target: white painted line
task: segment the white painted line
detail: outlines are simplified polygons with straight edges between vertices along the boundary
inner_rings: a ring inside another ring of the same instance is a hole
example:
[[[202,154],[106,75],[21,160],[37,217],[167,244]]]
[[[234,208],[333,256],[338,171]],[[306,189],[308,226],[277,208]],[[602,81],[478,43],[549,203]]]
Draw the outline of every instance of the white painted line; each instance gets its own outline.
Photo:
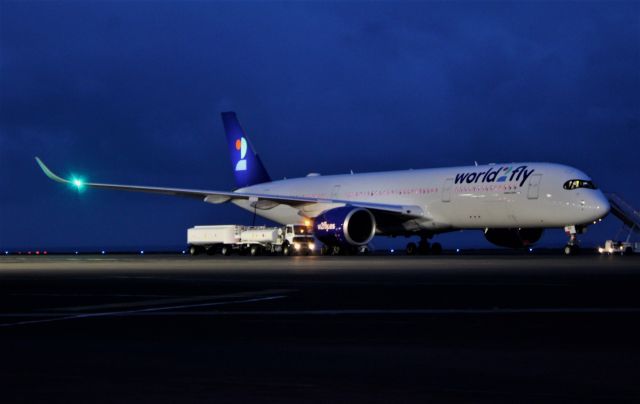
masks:
[[[224,299],[256,297],[267,295],[278,294],[293,292],[295,290],[289,289],[266,289],[264,290],[230,293],[218,295],[186,296],[177,297],[175,296],[169,298],[149,300],[140,300],[127,302],[109,303],[95,305],[75,306],[47,309],[47,311],[58,312],[72,312],[86,311],[107,310],[140,307],[159,306],[172,304],[218,300]]]
[[[206,312],[200,311],[166,311],[178,308],[190,308],[252,302],[264,300],[272,300],[287,297],[283,295],[245,300],[186,305],[100,313],[92,313],[63,317],[59,314],[47,312],[41,313],[0,313],[0,318],[5,317],[55,317],[52,321],[63,319],[83,318],[105,316],[133,316],[137,315],[150,316],[235,316],[298,316],[302,315],[323,316],[354,315],[481,315],[540,314],[601,314],[624,313],[640,313],[640,308],[554,308],[488,309],[330,309],[308,310],[258,310],[210,311]]]
[[[123,316],[168,310],[215,306],[243,303],[249,303],[286,298],[286,295],[281,295],[277,296],[271,296],[251,299],[217,302],[193,304],[189,305],[184,305],[157,307],[124,311],[119,311],[92,313],[81,314],[66,316],[62,316],[51,318],[36,320],[31,320],[9,323],[0,324],[0,327],[10,327],[43,323],[90,318]]]

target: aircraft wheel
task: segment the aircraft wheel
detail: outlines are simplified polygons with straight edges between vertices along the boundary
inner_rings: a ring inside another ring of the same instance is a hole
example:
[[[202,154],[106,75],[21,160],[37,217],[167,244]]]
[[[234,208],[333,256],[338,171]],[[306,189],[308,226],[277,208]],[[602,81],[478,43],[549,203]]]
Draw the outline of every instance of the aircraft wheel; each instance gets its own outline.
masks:
[[[284,256],[290,256],[291,254],[291,249],[289,245],[287,244],[283,246],[282,252]]]
[[[406,249],[406,254],[409,255],[415,255],[417,251],[417,247],[415,243],[411,242],[407,244]]]
[[[189,252],[191,256],[195,256],[199,254],[200,252],[198,247],[193,245],[189,247]]]
[[[227,246],[222,246],[221,250],[221,254],[224,256],[229,256],[231,253],[231,248]]]
[[[440,255],[442,252],[442,248],[441,244],[436,242],[437,243],[433,243],[431,247],[431,251],[433,255]]]
[[[580,250],[578,246],[576,245],[566,245],[564,248],[564,254],[568,256],[572,255],[576,255],[578,254]]]
[[[320,255],[324,256],[329,255],[330,251],[329,247],[327,245],[323,245],[320,250]]]

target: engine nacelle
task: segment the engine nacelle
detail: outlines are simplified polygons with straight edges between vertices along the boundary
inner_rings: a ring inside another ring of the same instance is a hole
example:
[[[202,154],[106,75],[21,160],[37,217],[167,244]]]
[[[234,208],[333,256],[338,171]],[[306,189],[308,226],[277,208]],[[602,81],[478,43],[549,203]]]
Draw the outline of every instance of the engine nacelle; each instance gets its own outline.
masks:
[[[488,241],[498,246],[510,248],[522,248],[527,247],[538,241],[541,237],[544,229],[538,228],[493,228],[489,229],[485,229],[485,236]]]
[[[333,246],[340,245],[351,245],[355,246],[366,245],[373,237],[376,231],[376,222],[374,216],[369,210],[362,208],[347,207],[332,209],[324,212],[314,219],[314,236],[325,244]]]

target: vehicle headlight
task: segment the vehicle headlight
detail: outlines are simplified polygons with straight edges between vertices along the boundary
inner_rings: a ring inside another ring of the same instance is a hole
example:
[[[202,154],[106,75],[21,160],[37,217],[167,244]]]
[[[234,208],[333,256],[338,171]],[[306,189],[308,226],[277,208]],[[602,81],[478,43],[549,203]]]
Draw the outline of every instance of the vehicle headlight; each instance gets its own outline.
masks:
[[[293,245],[295,250],[299,250],[301,246],[300,245],[299,243],[294,243]]]
[[[315,249],[315,244],[313,243],[308,243],[308,248],[311,250]]]
[[[601,247],[599,247],[598,250],[599,253],[603,253],[604,251],[605,250]]]

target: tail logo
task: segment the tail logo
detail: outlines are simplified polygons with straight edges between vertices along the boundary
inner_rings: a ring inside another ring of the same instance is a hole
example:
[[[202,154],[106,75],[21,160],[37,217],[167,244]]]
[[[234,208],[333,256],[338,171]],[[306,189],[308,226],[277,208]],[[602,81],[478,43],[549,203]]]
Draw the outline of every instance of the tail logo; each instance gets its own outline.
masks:
[[[236,150],[240,152],[240,160],[236,162],[235,171],[246,171],[247,169],[246,152],[247,154],[247,143],[246,138],[242,137],[236,140],[235,145]]]

